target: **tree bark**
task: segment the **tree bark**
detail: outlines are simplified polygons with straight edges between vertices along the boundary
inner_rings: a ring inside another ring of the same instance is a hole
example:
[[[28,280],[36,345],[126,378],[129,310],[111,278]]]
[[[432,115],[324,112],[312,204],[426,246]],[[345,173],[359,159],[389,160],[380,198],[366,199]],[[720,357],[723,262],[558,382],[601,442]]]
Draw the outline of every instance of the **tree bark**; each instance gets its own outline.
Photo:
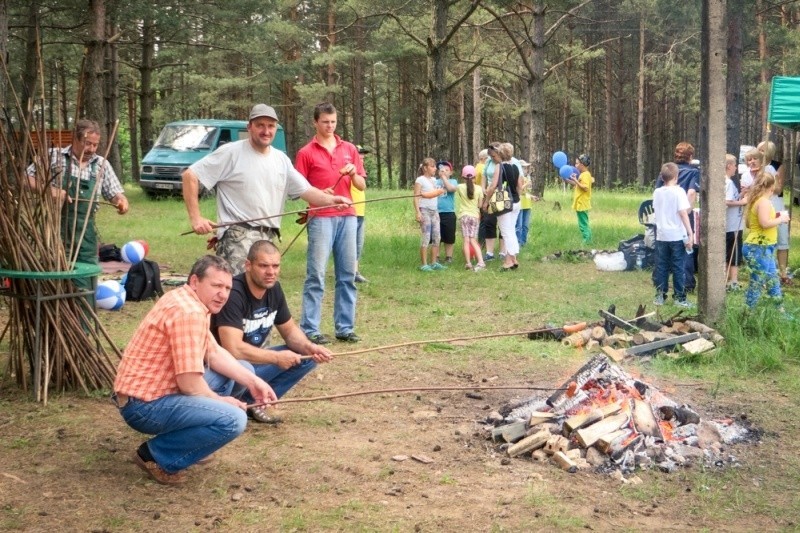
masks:
[[[637,113],[637,138],[636,161],[636,168],[638,183],[641,187],[645,187],[649,181],[645,172],[645,143],[644,120],[645,98],[645,25],[644,16],[642,15],[639,22],[639,61],[638,84]]]
[[[445,86],[446,56],[447,46],[442,44],[447,34],[447,27],[449,7],[449,0],[434,0],[434,10],[432,31],[428,41],[427,51],[428,61],[428,83],[427,92],[428,96],[427,115],[428,127],[424,152],[435,158],[445,155],[447,148],[446,123],[446,95]]]
[[[97,122],[101,129],[101,146],[99,152],[104,153],[106,144],[109,140],[108,136],[105,87],[106,27],[106,5],[105,0],[89,0],[89,34],[86,41],[85,69],[84,71],[82,97],[79,116],[83,118],[88,118]]]
[[[532,193],[543,199],[546,177],[549,172],[545,134],[546,104],[544,91],[545,69],[545,18],[546,6],[543,0],[535,0],[532,5],[532,25],[530,58],[531,70],[526,81],[527,96],[530,106],[529,144],[528,149],[532,171]]]
[[[482,132],[482,114],[483,102],[481,90],[481,67],[477,67],[473,72],[472,79],[472,103],[473,107],[472,138],[472,154],[471,161],[476,162],[478,153],[483,149]]]
[[[756,17],[758,32],[758,44],[760,68],[760,78],[762,90],[760,123],[761,125],[759,140],[763,140],[767,139],[767,128],[768,104],[769,94],[766,89],[769,85],[770,78],[767,63],[768,54],[764,20],[764,4],[763,0],[757,0],[756,5]]]
[[[723,61],[726,49],[724,19],[726,0],[703,0],[703,11],[701,35],[702,62],[701,67],[701,160],[707,162],[703,167],[700,197],[703,211],[700,227],[702,245],[699,249],[700,281],[698,285],[699,307],[704,324],[716,324],[722,315],[725,303],[725,203],[721,200],[725,197],[724,164],[726,141],[726,112],[725,67]]]
[[[743,18],[741,14],[745,9],[744,0],[728,0],[728,13],[727,70],[726,84],[727,98],[727,153],[734,154],[738,159],[741,142],[741,128],[743,101],[743,88],[744,84],[743,71]]]
[[[139,145],[141,149],[141,154],[146,154],[154,144],[155,137],[153,129],[153,111],[155,103],[155,93],[152,80],[154,70],[155,52],[155,21],[149,13],[143,20],[142,27],[141,63],[139,69],[140,76],[139,99],[140,114],[139,119]]]

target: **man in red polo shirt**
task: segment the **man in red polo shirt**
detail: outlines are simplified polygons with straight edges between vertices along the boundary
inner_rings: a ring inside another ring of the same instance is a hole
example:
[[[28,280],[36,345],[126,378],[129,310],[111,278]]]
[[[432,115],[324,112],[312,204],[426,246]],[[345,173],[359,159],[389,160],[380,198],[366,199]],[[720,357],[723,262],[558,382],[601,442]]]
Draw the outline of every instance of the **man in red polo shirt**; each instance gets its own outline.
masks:
[[[329,256],[333,252],[335,273],[334,324],[336,339],[347,342],[357,342],[361,339],[354,332],[357,293],[355,283],[357,222],[353,206],[346,208],[334,207],[310,212],[308,224],[307,276],[304,286],[300,327],[314,344],[324,344],[330,341],[320,330],[322,300],[324,295],[326,269]],[[366,176],[361,157],[356,146],[343,140],[335,133],[337,114],[335,107],[329,103],[320,103],[314,108],[314,122],[316,133],[309,143],[297,152],[295,167],[315,188],[351,199],[350,191],[351,183],[360,191],[366,188]]]

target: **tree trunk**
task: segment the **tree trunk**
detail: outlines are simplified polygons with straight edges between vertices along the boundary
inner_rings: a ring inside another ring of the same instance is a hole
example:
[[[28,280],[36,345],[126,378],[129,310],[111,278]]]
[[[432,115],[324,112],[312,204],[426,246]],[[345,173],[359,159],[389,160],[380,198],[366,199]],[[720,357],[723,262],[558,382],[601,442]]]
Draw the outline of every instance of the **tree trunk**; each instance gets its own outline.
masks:
[[[284,130],[286,141],[287,153],[292,157],[300,147],[300,142],[297,133],[297,110],[295,106],[300,100],[295,88],[295,81],[291,79],[286,79],[281,81],[281,90],[283,109],[279,117]],[[285,65],[292,65],[296,63],[300,56],[299,50],[296,43],[292,43],[284,52]],[[298,7],[295,5],[291,5],[286,13],[286,16],[292,24],[296,24],[298,19]]]
[[[105,153],[105,146],[108,141],[107,114],[106,110],[105,93],[106,21],[106,7],[105,0],[89,0],[89,33],[86,43],[85,67],[83,83],[82,97],[79,116],[83,118],[88,118],[97,122],[101,129],[101,146],[98,153]]]
[[[24,121],[28,126],[32,126],[32,118],[33,103],[37,82],[39,78],[40,67],[38,55],[39,45],[39,2],[35,0],[29,3],[27,21],[25,67],[23,73],[23,81],[21,93],[21,103],[22,109],[25,114]]]
[[[0,0],[0,57],[3,63],[8,64],[8,37],[9,33],[8,26],[8,4],[7,0]],[[0,106],[4,109],[9,109],[7,102],[7,76],[0,76]],[[4,113],[0,118],[0,127],[5,129],[6,125],[6,118]]]
[[[725,204],[721,201],[725,196],[723,160],[725,155],[726,112],[725,69],[723,60],[726,51],[724,20],[726,0],[703,0],[703,10],[701,34],[701,84],[700,159],[709,163],[703,165],[700,197],[703,213],[700,226],[701,242],[699,261],[700,265],[700,281],[698,285],[699,307],[705,324],[715,324],[723,314],[725,298]]]
[[[136,116],[136,90],[135,82],[131,82],[128,87],[127,94],[127,103],[129,131],[130,137],[129,141],[131,156],[131,177],[134,182],[138,183],[140,179],[140,162],[139,155],[138,132]]]
[[[142,49],[141,64],[139,68],[140,78],[139,106],[140,110],[139,123],[139,144],[142,156],[146,154],[154,144],[153,117],[153,111],[155,103],[155,91],[153,87],[152,78],[154,70],[155,52],[155,24],[153,18],[149,15],[144,18],[142,26]]]
[[[105,100],[106,124],[106,131],[111,135],[119,118],[119,66],[118,47],[115,39],[106,46],[105,53],[106,57],[105,80],[105,92],[107,96]],[[111,143],[108,152],[108,159],[121,181],[125,181],[125,170],[122,166],[119,144],[116,137],[114,139],[108,138],[107,142]],[[110,20],[106,29],[106,35],[115,35],[116,24]]]
[[[353,137],[352,142],[358,145],[364,145],[364,100],[361,96],[364,92],[364,54],[366,47],[366,40],[363,24],[356,24],[354,28],[356,35],[357,50],[352,60],[352,112]]]
[[[398,63],[399,89],[399,143],[400,165],[400,174],[398,182],[399,188],[404,189],[408,187],[408,180],[412,173],[411,171],[412,165],[410,161],[409,146],[409,136],[408,125],[410,113],[412,112],[412,102],[410,96],[410,82],[408,72],[408,61],[401,59]]]
[[[769,94],[767,90],[770,78],[767,63],[768,54],[763,12],[765,8],[763,0],[756,0],[756,19],[758,31],[758,42],[760,69],[760,77],[762,93],[761,102],[761,121],[762,127],[760,133],[759,140],[763,140],[767,139],[767,132],[766,128],[767,124]]]
[[[481,68],[477,67],[473,72],[472,79],[472,113],[473,117],[472,128],[472,157],[469,161],[476,162],[478,153],[483,149],[484,144],[482,138],[482,112],[483,102],[481,90]]]
[[[641,16],[639,27],[639,60],[637,110],[637,139],[636,162],[636,168],[638,183],[641,187],[647,186],[648,180],[645,171],[645,134],[644,130],[645,88],[645,25],[644,16]]]
[[[328,0],[327,19],[327,32],[326,43],[324,49],[329,52],[332,50],[336,42],[336,0]],[[336,67],[335,63],[332,59],[326,66],[325,71],[325,85],[331,88],[336,87]],[[335,95],[332,88],[326,93],[326,101],[333,103]]]
[[[447,60],[446,56],[447,46],[442,44],[447,34],[447,28],[449,5],[449,0],[434,0],[434,11],[432,33],[427,46],[428,67],[427,108],[426,112],[428,127],[424,152],[435,158],[444,156],[447,151],[445,75]]]
[[[532,179],[532,193],[543,199],[546,179],[550,171],[548,161],[545,135],[546,103],[544,91],[545,65],[545,18],[546,4],[541,0],[535,0],[532,6],[532,25],[530,59],[531,69],[526,84],[527,100],[530,106],[530,126],[528,151],[531,159]]]
[[[458,94],[458,108],[459,120],[457,125],[458,129],[459,151],[461,155],[461,160],[465,161],[469,160],[469,153],[467,133],[465,102],[465,97],[464,84],[460,84]],[[454,165],[458,166],[456,163],[457,159],[454,157]],[[460,167],[456,170],[460,172]]]
[[[373,64],[371,71],[370,84],[372,98],[371,99],[373,115],[373,125],[375,140],[375,160],[378,162],[377,167],[377,182],[379,188],[382,183],[382,172],[380,163],[381,157],[380,130],[380,119],[378,111],[378,99],[376,73],[375,65]]]
[[[613,186],[616,169],[614,162],[614,154],[613,137],[614,133],[613,124],[613,112],[614,101],[612,88],[615,84],[613,75],[612,56],[612,47],[610,43],[605,46],[605,85],[604,89],[605,93],[605,132],[604,147],[606,166],[606,170],[604,184],[608,190]]]
[[[744,80],[743,75],[743,19],[740,15],[745,11],[745,0],[728,0],[728,10],[727,75],[726,81],[727,85],[727,152],[738,157],[741,143],[741,126],[744,96],[743,91]]]

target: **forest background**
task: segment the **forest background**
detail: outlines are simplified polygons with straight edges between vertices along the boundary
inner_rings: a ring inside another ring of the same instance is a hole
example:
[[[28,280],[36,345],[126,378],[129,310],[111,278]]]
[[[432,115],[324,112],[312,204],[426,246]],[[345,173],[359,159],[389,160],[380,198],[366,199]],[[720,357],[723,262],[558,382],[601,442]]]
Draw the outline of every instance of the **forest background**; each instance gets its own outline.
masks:
[[[517,146],[517,157],[533,162],[534,192],[543,192],[547,177],[554,174],[549,155],[556,150],[591,153],[599,187],[648,186],[678,141],[688,140],[697,146],[700,138],[701,3],[654,0],[510,1],[470,0],[397,1],[329,0],[318,2],[240,0],[229,2],[171,0],[126,2],[110,0],[0,0],[0,47],[11,82],[0,82],[0,102],[9,110],[17,98],[30,113],[24,120],[40,129],[70,129],[76,114],[98,120],[109,134],[118,119],[120,126],[108,158],[125,181],[138,181],[139,163],[166,122],[192,118],[243,119],[254,102],[275,105],[285,129],[290,157],[312,136],[311,108],[323,99],[338,107],[341,136],[373,150],[368,169],[371,188],[403,188],[413,182],[419,162],[427,155],[452,160],[457,166],[471,161],[489,141],[506,140]],[[782,130],[769,131],[766,115],[771,77],[798,73],[800,3],[795,1],[727,1],[727,150],[738,155],[740,146],[771,137],[782,153],[790,154],[791,137]],[[18,119],[3,115],[4,125],[19,128]]]

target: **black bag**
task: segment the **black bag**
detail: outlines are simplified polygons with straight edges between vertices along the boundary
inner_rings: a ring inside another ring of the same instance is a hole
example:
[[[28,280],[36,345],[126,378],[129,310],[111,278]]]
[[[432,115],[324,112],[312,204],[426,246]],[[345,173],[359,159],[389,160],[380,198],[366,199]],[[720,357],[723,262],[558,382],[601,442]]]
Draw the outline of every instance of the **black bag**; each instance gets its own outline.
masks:
[[[100,262],[118,261],[122,261],[121,249],[114,244],[101,244],[100,248],[99,246],[98,257]]]
[[[626,240],[620,242],[618,248],[619,251],[623,252],[627,265],[626,270],[640,270],[654,267],[654,249],[646,246],[644,235],[640,234]]]
[[[145,259],[131,267],[127,275],[127,279],[125,283],[126,300],[135,301],[139,301],[152,298],[163,295],[163,291],[160,279],[160,268],[156,262]]]
[[[504,178],[504,169],[501,162],[501,169],[498,187],[489,199],[487,210],[488,213],[498,216],[511,212],[513,208],[513,202],[512,195]]]

